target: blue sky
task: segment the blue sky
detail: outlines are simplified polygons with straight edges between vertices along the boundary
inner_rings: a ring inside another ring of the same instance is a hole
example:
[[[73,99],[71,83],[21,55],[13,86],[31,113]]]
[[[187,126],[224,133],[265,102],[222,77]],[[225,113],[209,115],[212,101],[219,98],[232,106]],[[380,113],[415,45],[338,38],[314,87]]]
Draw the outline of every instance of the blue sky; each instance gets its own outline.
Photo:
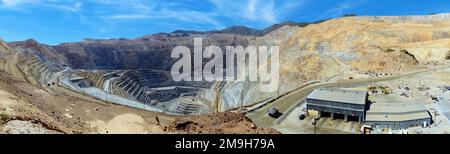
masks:
[[[189,30],[207,30],[222,29],[234,25],[243,25],[254,28],[261,29],[276,23],[287,21],[313,21],[340,16],[349,13],[354,13],[360,15],[425,15],[431,13],[441,13],[450,12],[450,0],[363,0],[359,1],[349,0],[228,0],[0,0],[0,38],[7,41],[17,41],[32,38],[47,44],[57,44],[63,42],[71,42],[80,41],[86,38],[133,38],[159,32],[169,32],[180,29]]]

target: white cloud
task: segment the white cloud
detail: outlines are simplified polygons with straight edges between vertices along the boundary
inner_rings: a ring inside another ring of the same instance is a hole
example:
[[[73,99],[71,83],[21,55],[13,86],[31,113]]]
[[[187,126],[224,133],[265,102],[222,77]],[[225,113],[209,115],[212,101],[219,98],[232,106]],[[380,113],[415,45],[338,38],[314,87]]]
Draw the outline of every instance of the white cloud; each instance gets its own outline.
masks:
[[[216,15],[215,12],[208,12],[198,11],[194,9],[187,9],[185,5],[189,5],[189,1],[175,1],[168,3],[164,1],[154,1],[124,0],[119,0],[113,2],[109,0],[102,0],[95,3],[105,6],[111,9],[107,12],[101,12],[97,14],[100,19],[108,20],[125,21],[134,20],[155,19],[160,20],[157,22],[167,22],[180,21],[186,23],[191,23],[197,25],[201,25],[212,28],[224,28],[223,24],[216,19],[215,20]]]
[[[40,0],[33,1],[25,0],[0,0],[0,9],[6,9],[17,10],[21,10],[21,6],[25,4],[33,4],[40,3]]]
[[[267,25],[276,23],[283,19],[284,16],[289,14],[291,10],[303,7],[303,3],[310,0],[286,0],[282,1],[270,0],[257,0],[239,1],[219,0],[206,0],[202,1],[192,0],[188,0],[172,1],[168,2],[164,0],[0,0],[0,9],[4,9],[17,10],[25,12],[31,12],[36,11],[28,8],[41,8],[58,10],[62,12],[76,13],[80,18],[80,23],[96,25],[97,22],[93,23],[88,22],[100,19],[103,23],[112,24],[134,20],[156,19],[159,22],[167,22],[178,23],[172,21],[180,21],[183,23],[190,23],[212,29],[224,28],[223,22],[227,22],[231,21],[235,23],[247,24],[251,22],[259,24]],[[93,9],[88,7],[95,7]]]
[[[0,9],[7,9],[12,10],[23,11],[28,12],[26,8],[36,7],[40,7],[56,9],[62,11],[77,12],[81,9],[83,4],[82,2],[78,2],[75,0],[0,0]]]
[[[273,24],[278,22],[283,19],[283,17],[290,14],[292,10],[299,9],[303,7],[306,3],[311,0],[287,0],[283,1],[267,0],[255,0],[231,2],[228,0],[208,0],[217,7],[217,12],[219,12],[225,16],[227,16],[230,18],[234,18],[237,20],[247,20],[253,22],[262,22],[268,24]]]
[[[262,20],[266,22],[271,23],[277,22],[277,18],[279,18],[275,15],[274,8],[274,4],[275,4],[273,0],[262,0],[264,1],[258,0],[249,0],[247,4],[247,8],[243,10],[245,13],[245,18],[246,18],[253,21]]]
[[[359,6],[365,3],[367,3],[368,0],[362,0],[360,1],[347,1],[340,4],[333,8],[332,8],[327,12],[323,15],[330,15],[334,16],[341,15],[345,12],[345,10],[351,9]]]
[[[180,21],[188,23],[193,23],[197,24],[210,25],[214,27],[215,28],[224,28],[224,27],[221,22],[220,22],[210,15],[201,12],[193,11],[181,11],[163,10],[165,11],[157,12],[158,11],[141,13],[129,14],[118,14],[114,15],[106,16],[99,17],[103,19],[124,20],[132,20],[153,19],[171,19]]]
[[[28,2],[30,1],[24,0],[1,0],[0,3],[1,4],[7,7],[14,7],[21,4]]]
[[[232,19],[237,20],[250,20],[252,21],[263,20],[261,17],[260,7],[259,3],[261,2],[259,0],[239,1],[232,2],[232,3],[228,0],[209,0],[215,7],[215,11],[216,13],[220,13],[221,16],[225,16]]]

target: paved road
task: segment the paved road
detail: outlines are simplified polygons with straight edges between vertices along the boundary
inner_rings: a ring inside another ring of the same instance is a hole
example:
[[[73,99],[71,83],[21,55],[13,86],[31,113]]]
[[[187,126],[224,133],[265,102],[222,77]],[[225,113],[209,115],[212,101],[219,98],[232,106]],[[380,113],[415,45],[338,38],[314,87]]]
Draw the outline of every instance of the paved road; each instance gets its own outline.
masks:
[[[450,66],[443,67],[431,69],[427,69],[403,74],[389,76],[385,77],[371,78],[359,79],[338,81],[336,82],[323,82],[310,85],[295,90],[290,93],[255,111],[249,112],[246,116],[250,118],[258,127],[271,127],[275,125],[277,120],[268,116],[266,112],[271,108],[274,107],[280,110],[280,112],[285,113],[300,102],[305,99],[307,95],[308,95],[313,91],[318,88],[332,87],[348,85],[363,84],[374,82],[394,80],[401,78],[413,76],[419,74],[436,70],[450,68]]]

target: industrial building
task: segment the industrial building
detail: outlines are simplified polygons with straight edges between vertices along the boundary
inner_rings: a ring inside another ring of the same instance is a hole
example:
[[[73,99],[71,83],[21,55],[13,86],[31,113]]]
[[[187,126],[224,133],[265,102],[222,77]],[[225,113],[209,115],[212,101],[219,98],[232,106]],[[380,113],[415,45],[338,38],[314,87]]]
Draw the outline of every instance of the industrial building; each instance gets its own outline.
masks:
[[[396,95],[378,95],[374,94],[369,96],[367,91],[358,91],[339,89],[317,89],[308,96],[306,100],[306,107],[310,116],[325,117],[330,117],[333,119],[340,117],[347,121],[352,118],[367,125],[378,128],[402,129],[419,126],[425,126],[432,123],[432,117],[430,113],[422,103],[418,102],[413,99]]]
[[[351,119],[355,119],[360,122],[363,122],[368,108],[368,91],[360,91],[337,89],[317,89],[308,96],[306,100],[308,113],[310,115],[315,114],[319,117],[329,116],[333,119],[341,117],[347,121]]]
[[[432,123],[432,117],[425,106],[419,102],[416,102],[415,100],[403,97],[392,95],[385,95],[381,96],[375,95],[370,98],[374,103],[371,105],[371,109],[367,113],[366,117],[365,124],[380,128],[403,129],[410,127],[428,125]]]

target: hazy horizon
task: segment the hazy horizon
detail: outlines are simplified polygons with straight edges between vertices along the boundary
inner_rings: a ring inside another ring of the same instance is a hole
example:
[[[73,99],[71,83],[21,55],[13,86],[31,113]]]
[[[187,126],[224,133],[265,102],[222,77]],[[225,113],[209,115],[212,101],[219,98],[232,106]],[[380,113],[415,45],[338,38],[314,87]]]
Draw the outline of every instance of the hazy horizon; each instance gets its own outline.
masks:
[[[260,0],[238,1],[232,2],[224,0],[193,0],[173,1],[151,0],[122,0],[118,1],[108,0],[63,0],[59,1],[51,0],[37,0],[33,1],[17,0],[0,0],[0,22],[5,23],[0,25],[0,38],[9,42],[33,39],[46,44],[53,45],[66,42],[76,42],[88,39],[134,38],[150,34],[162,32],[168,33],[177,30],[190,30],[203,31],[218,30],[237,25],[258,29],[262,29],[277,23],[288,21],[299,22],[312,22],[325,19],[339,17],[345,14],[355,14],[363,16],[394,16],[417,15],[427,15],[431,13],[443,13],[450,12],[450,1],[442,1],[438,0],[424,1],[415,0],[411,1],[365,0],[356,2],[348,0],[337,1],[329,0],[320,1],[306,0],[283,0],[277,1],[273,0],[265,1]]]

